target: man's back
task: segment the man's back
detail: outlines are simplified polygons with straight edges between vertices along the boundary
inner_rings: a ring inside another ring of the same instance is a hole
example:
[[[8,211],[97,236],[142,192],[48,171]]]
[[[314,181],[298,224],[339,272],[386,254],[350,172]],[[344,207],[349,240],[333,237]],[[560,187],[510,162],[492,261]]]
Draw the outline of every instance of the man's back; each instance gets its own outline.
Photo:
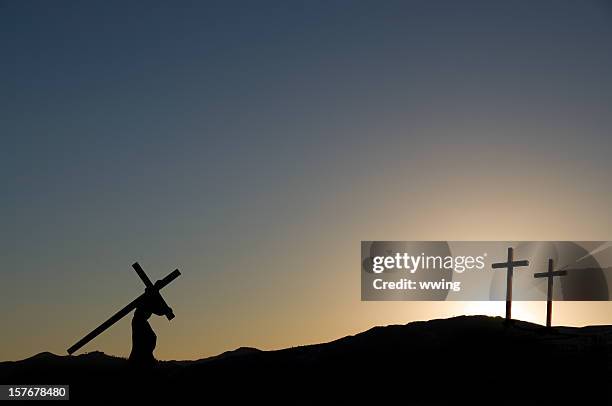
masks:
[[[129,359],[132,362],[136,365],[145,367],[154,365],[156,361],[153,354],[156,344],[156,336],[148,321],[151,314],[146,312],[139,308],[137,308],[132,319],[132,350]]]

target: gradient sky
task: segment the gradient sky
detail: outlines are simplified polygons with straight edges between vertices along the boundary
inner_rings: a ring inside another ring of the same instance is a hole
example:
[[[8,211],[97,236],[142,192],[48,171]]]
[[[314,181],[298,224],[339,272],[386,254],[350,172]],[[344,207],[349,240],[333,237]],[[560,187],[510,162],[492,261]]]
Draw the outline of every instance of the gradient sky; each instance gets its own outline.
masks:
[[[144,2],[0,1],[0,197],[1,219],[0,359],[20,359],[44,350],[60,353],[141,292],[143,286],[129,265],[138,260],[153,280],[179,267],[184,275],[163,291],[177,316],[171,323],[159,317],[151,322],[158,335],[158,359],[200,358],[244,345],[268,349],[326,341],[379,325],[477,312],[503,315],[503,303],[360,303],[360,240],[612,240],[612,159],[612,4],[604,1],[458,1]],[[612,303],[556,303],[555,322],[566,325],[612,323]],[[127,356],[131,347],[129,316],[83,349]],[[544,323],[544,304],[519,303],[512,312],[518,317]]]

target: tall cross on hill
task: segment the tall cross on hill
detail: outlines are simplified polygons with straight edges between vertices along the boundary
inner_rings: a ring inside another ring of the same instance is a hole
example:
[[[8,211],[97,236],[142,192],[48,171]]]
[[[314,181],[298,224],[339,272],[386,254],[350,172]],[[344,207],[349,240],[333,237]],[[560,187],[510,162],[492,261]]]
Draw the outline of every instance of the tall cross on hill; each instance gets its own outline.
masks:
[[[553,259],[548,259],[548,271],[541,273],[535,273],[533,278],[548,278],[547,301],[547,309],[546,326],[550,328],[551,327],[552,311],[553,285],[553,278],[556,276],[562,276],[567,275],[567,271],[563,270],[553,271]]]
[[[509,247],[507,252],[507,262],[503,263],[496,263],[492,264],[492,269],[501,269],[505,268],[507,271],[507,280],[506,303],[506,320],[508,323],[511,319],[512,286],[513,270],[517,267],[529,266],[529,261],[527,260],[514,261],[513,248]]]

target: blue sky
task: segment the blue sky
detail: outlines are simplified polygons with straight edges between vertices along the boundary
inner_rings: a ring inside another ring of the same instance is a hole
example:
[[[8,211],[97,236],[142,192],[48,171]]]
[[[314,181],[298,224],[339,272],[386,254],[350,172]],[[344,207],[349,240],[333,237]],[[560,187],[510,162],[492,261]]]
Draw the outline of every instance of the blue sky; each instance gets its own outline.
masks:
[[[606,209],[612,198],[609,185],[612,118],[612,7],[604,1],[493,1],[138,2],[4,1],[0,3],[0,106],[3,275],[0,315],[14,325],[0,358],[9,359],[48,349],[59,352],[142,289],[128,266],[139,259],[153,280],[179,266],[185,274],[166,294],[176,309],[177,322],[157,326],[176,345],[158,348],[161,357],[191,358],[250,343],[265,348],[319,341],[377,324],[450,314],[454,308],[404,304],[378,306],[359,303],[358,270],[359,241],[379,239],[611,239]],[[126,322],[98,342],[108,352],[127,353]],[[345,318],[355,308],[362,317]],[[525,193],[504,193],[505,186]]]

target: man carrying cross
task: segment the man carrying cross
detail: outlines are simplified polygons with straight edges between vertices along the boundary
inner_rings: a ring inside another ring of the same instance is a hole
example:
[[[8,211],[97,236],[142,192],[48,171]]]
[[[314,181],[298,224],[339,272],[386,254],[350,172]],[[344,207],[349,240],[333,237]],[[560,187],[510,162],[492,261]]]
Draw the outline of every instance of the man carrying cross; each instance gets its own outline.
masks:
[[[506,322],[511,322],[511,313],[512,291],[512,285],[513,271],[515,267],[521,267],[530,265],[528,260],[514,261],[513,248],[509,246],[507,253],[507,262],[503,263],[496,263],[492,264],[492,269],[499,269],[503,268],[507,269],[507,281],[506,304]]]
[[[162,279],[153,283],[138,263],[134,263],[132,266],[145,285],[145,292],[131,302],[68,349],[68,353],[72,354],[77,351],[111,326],[134,310],[135,310],[132,322],[132,350],[129,359],[132,365],[139,367],[149,368],[156,363],[153,353],[157,338],[148,321],[152,314],[165,315],[169,321],[175,317],[172,310],[167,304],[161,295],[159,291],[169,284],[181,274],[178,268]]]
[[[172,309],[168,307],[158,292],[151,287],[147,287],[146,292],[142,300],[137,306],[132,319],[132,349],[129,358],[129,360],[133,365],[146,368],[155,365],[156,361],[154,357],[153,352],[156,346],[157,337],[150,325],[148,321],[152,314],[161,316],[172,313]]]
[[[159,282],[156,282],[157,286],[152,283],[140,265],[136,262],[132,266],[146,286],[144,294],[136,307],[132,321],[132,349],[129,358],[129,360],[133,365],[146,368],[155,365],[156,361],[154,357],[153,352],[156,346],[157,337],[150,325],[148,321],[152,314],[160,316],[166,315],[170,321],[174,316],[172,310],[166,303],[159,293]]]

